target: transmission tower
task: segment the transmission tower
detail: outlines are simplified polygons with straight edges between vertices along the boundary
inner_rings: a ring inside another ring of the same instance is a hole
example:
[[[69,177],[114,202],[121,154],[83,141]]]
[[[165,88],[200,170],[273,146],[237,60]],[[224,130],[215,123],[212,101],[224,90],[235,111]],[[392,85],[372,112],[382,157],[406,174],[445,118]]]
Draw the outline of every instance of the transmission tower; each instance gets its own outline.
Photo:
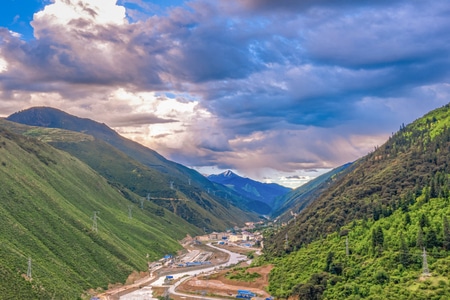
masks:
[[[93,219],[93,224],[92,229],[94,232],[98,232],[97,222],[97,218],[98,220],[99,218],[97,215],[97,213],[99,213],[98,211],[94,211],[94,215],[92,219]]]
[[[294,225],[296,225],[296,218],[298,214],[296,213],[294,213],[291,209],[291,214],[294,218]]]
[[[191,180],[192,179],[188,178],[188,183],[190,187],[191,184]]]
[[[150,193],[147,193],[147,196],[146,198],[149,202],[151,200]]]
[[[128,207],[128,213],[129,219],[132,219],[132,207],[130,204]]]
[[[140,201],[142,211],[143,209],[145,198],[141,198]]]
[[[422,253],[423,259],[423,271],[422,276],[430,276],[429,268],[428,267],[427,256],[426,251],[424,246],[423,248],[423,255]]]
[[[173,190],[174,188],[173,184],[174,182],[175,181],[170,181],[170,189]]]
[[[286,251],[288,248],[288,235],[286,232],[285,237],[285,244],[284,247]]]
[[[27,275],[28,279],[30,279],[31,281],[32,277],[32,265],[31,258],[32,257],[28,258],[28,266]]]

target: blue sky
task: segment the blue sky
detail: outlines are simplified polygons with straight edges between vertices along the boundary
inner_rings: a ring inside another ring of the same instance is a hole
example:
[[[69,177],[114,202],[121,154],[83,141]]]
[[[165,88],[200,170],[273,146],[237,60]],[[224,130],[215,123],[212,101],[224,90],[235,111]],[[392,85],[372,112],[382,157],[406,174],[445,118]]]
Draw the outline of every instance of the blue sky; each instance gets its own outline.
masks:
[[[232,169],[245,176],[295,186],[329,169],[357,159],[383,143],[403,123],[407,124],[431,110],[450,102],[450,4],[447,0],[425,1],[396,0],[390,1],[317,0],[313,1],[231,0],[156,1],[134,0],[32,0],[22,1],[4,0],[0,12],[0,112],[2,117],[27,107],[43,105],[52,106],[73,114],[106,123],[120,133],[146,145],[171,159],[202,171],[212,172]]]

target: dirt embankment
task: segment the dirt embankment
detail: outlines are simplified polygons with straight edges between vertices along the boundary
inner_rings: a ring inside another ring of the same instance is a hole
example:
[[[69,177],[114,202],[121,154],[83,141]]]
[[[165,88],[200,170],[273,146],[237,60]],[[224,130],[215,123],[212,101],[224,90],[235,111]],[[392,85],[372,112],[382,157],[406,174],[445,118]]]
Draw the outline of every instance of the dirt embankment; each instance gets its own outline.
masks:
[[[257,273],[262,275],[250,282],[231,279],[227,278],[227,274],[234,271],[229,269],[222,270],[215,274],[209,275],[203,275],[195,277],[185,282],[178,287],[177,291],[185,293],[189,293],[203,295],[211,295],[235,297],[238,290],[248,290],[254,293],[259,297],[268,297],[270,296],[265,289],[268,285],[268,275],[273,266],[264,266],[260,267],[247,268],[246,272],[251,273]]]

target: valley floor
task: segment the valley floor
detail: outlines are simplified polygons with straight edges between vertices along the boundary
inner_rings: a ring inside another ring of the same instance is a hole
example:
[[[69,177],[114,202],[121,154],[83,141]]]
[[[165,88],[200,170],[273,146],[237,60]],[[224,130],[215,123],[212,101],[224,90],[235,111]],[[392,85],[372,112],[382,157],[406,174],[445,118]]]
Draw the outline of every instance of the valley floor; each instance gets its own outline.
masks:
[[[96,297],[103,300],[128,299],[133,299],[141,291],[146,292],[146,296],[137,299],[149,299],[147,295],[152,294],[152,298],[158,298],[166,295],[168,290],[168,285],[158,285],[156,281],[169,274],[175,274],[190,271],[198,272],[198,275],[192,277],[178,285],[175,292],[170,294],[170,298],[177,300],[196,299],[207,296],[221,299],[234,298],[239,290],[245,289],[254,292],[258,297],[265,298],[269,297],[268,293],[263,289],[268,286],[268,275],[272,267],[270,266],[263,266],[265,267],[250,268],[246,271],[253,273],[254,272],[262,276],[251,282],[227,279],[226,275],[232,269],[228,268],[218,268],[207,273],[203,273],[202,268],[198,267],[169,268],[165,267],[160,269],[151,276],[145,276],[136,280],[131,284],[114,288],[107,291]],[[185,245],[186,251],[212,252],[211,259],[211,265],[208,267],[221,265],[229,260],[229,254],[218,249],[201,244],[197,245]],[[249,251],[255,251],[255,249],[230,245],[221,245],[224,250],[245,255]],[[243,262],[238,266],[243,267],[248,267],[247,262]],[[151,288],[146,288],[151,285]]]

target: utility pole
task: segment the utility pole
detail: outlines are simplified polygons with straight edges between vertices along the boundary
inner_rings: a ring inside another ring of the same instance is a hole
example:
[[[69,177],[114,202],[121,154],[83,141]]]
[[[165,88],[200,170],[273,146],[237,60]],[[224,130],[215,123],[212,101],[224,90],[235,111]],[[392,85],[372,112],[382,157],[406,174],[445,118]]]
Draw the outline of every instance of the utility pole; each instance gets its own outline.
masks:
[[[27,276],[29,280],[32,280],[32,266],[31,257],[29,257],[28,260],[28,265]]]

